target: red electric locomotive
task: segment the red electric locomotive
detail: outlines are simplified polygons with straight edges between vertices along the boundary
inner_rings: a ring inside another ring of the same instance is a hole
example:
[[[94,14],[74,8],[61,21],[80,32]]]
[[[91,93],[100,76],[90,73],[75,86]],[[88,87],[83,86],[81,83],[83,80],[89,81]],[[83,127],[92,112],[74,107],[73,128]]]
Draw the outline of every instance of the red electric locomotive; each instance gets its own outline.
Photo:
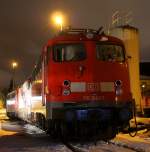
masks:
[[[38,62],[30,78],[27,82],[26,88],[27,88],[30,98],[30,105],[28,109],[28,120],[34,122],[51,134],[60,134],[64,136],[77,136],[81,137],[85,136],[96,137],[99,139],[109,139],[114,138],[117,133],[129,125],[129,122],[132,117],[132,111],[133,101],[130,90],[130,86],[128,69],[128,65],[126,60],[125,49],[122,41],[114,37],[108,36],[104,34],[99,30],[98,31],[90,29],[69,29],[63,31],[57,36],[49,40],[47,44],[46,44]]]

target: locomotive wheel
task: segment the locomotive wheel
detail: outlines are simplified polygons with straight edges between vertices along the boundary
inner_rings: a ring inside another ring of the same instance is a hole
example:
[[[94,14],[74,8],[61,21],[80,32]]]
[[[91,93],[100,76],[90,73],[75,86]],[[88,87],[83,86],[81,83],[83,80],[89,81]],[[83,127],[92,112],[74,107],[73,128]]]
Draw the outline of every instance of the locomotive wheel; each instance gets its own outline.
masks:
[[[37,120],[37,125],[43,130],[47,129],[46,128],[46,124],[44,123],[46,123],[45,116],[43,114],[39,113],[36,114]]]
[[[60,122],[56,120],[55,121],[51,121],[50,126],[48,130],[49,135],[50,134],[52,138],[56,138],[60,137],[61,133],[60,135]]]
[[[46,133],[50,135],[52,135],[54,131],[54,122],[51,120],[47,120],[45,125],[46,127]]]
[[[105,131],[104,134],[104,140],[110,140],[116,137],[117,131],[116,127],[108,126]]]
[[[61,138],[63,138],[65,140],[67,136],[67,130],[66,126],[64,122],[61,122],[60,128]]]
[[[41,114],[40,120],[41,118],[40,122],[41,120],[41,127],[44,131],[46,128],[46,124],[45,126],[46,121],[44,115]]]
[[[36,113],[36,126],[41,127],[40,124],[40,113]]]

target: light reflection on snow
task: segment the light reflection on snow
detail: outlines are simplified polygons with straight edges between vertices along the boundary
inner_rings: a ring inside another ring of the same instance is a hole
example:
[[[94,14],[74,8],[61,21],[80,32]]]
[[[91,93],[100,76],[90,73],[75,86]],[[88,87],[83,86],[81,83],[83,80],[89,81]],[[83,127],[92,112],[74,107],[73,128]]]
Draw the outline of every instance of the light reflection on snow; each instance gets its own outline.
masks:
[[[150,132],[146,132],[146,130],[143,130],[143,132],[139,132],[136,137],[133,138],[128,135],[120,134],[113,140],[112,140],[109,142],[100,141],[96,143],[98,144],[96,145],[93,143],[79,144],[81,143],[71,144],[74,146],[79,150],[81,149],[82,151],[89,152],[136,152],[150,152]],[[12,135],[17,133],[21,131],[21,125],[18,124],[23,124],[24,127],[23,127],[22,131],[23,131],[31,136],[35,137],[32,139],[34,144],[34,140],[39,140],[36,137],[42,137],[42,140],[41,139],[40,144],[32,147],[24,147],[20,150],[22,150],[25,152],[71,152],[71,150],[67,147],[61,143],[57,142],[56,143],[49,139],[47,139],[48,134],[47,136],[46,133],[44,131],[33,125],[20,122],[21,123],[15,122],[11,122],[5,121],[1,127],[0,134],[0,138],[6,135]],[[10,151],[15,152],[16,150],[14,146],[14,149],[7,150]],[[11,129],[7,131],[2,129],[6,128],[5,129]],[[17,130],[17,132],[14,131]],[[46,139],[47,140],[43,140],[44,139]],[[47,142],[47,144],[44,143]],[[6,148],[5,151],[7,148],[6,146]]]
[[[37,135],[46,134],[45,131],[44,131],[37,127],[30,124],[25,124],[24,127],[26,133],[28,134]]]
[[[79,143],[72,146],[76,147],[79,151],[80,150],[87,152],[135,152],[133,151],[140,152],[150,152],[150,141],[149,144],[147,142],[143,142],[144,140],[149,141],[150,139],[150,138],[142,138],[143,141],[140,140],[140,137],[137,136],[135,139],[135,137],[133,138],[128,135],[119,135],[118,137],[113,140],[107,143],[108,142],[100,141],[96,144],[98,145],[94,145],[94,143],[89,143],[81,145]],[[46,133],[42,130],[37,127],[30,124],[26,124],[25,126],[24,124],[24,128],[27,134],[29,134],[32,136],[46,136]],[[71,152],[65,145],[57,143],[56,145],[51,143],[50,148],[51,146],[51,152],[55,151],[56,152]]]

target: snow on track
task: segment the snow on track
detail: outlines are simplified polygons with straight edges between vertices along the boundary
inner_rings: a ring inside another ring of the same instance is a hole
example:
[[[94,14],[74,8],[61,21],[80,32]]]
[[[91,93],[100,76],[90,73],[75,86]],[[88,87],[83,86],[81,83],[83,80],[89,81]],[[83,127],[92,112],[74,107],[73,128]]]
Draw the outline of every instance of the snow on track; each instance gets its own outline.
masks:
[[[53,140],[53,139],[43,131],[37,127],[30,124],[25,123],[21,121],[11,121],[7,120],[9,121],[0,121],[1,129],[0,135],[2,135],[0,138],[0,143],[1,145],[0,152],[71,152],[74,151],[60,141]],[[133,138],[128,135],[123,135],[119,134],[115,139],[110,141],[110,142],[99,141],[96,145],[93,143],[72,143],[71,141],[71,144],[74,148],[76,152],[150,152],[150,132],[148,133],[140,134],[137,136]],[[11,134],[8,132],[12,132]]]
[[[105,142],[101,141],[99,142],[95,145],[91,143],[88,143],[87,145],[87,143],[83,145],[79,144],[71,144],[74,148],[75,149],[71,151],[76,152],[135,152],[135,151],[124,147],[120,147],[120,146]]]

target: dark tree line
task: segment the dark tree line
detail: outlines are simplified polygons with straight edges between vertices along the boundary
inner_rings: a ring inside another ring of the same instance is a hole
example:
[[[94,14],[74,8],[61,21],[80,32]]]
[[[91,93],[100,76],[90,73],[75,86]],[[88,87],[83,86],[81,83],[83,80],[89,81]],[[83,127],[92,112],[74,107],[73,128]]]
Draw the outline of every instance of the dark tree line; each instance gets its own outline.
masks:
[[[4,93],[6,91],[2,90],[0,93],[0,107],[1,109],[3,105],[5,108],[6,102],[6,97]]]
[[[3,88],[5,89],[0,90],[0,102],[3,102],[1,103],[5,108],[6,104],[6,98],[8,93],[12,91],[13,91],[14,83],[13,79],[11,79],[9,84],[8,88]]]

